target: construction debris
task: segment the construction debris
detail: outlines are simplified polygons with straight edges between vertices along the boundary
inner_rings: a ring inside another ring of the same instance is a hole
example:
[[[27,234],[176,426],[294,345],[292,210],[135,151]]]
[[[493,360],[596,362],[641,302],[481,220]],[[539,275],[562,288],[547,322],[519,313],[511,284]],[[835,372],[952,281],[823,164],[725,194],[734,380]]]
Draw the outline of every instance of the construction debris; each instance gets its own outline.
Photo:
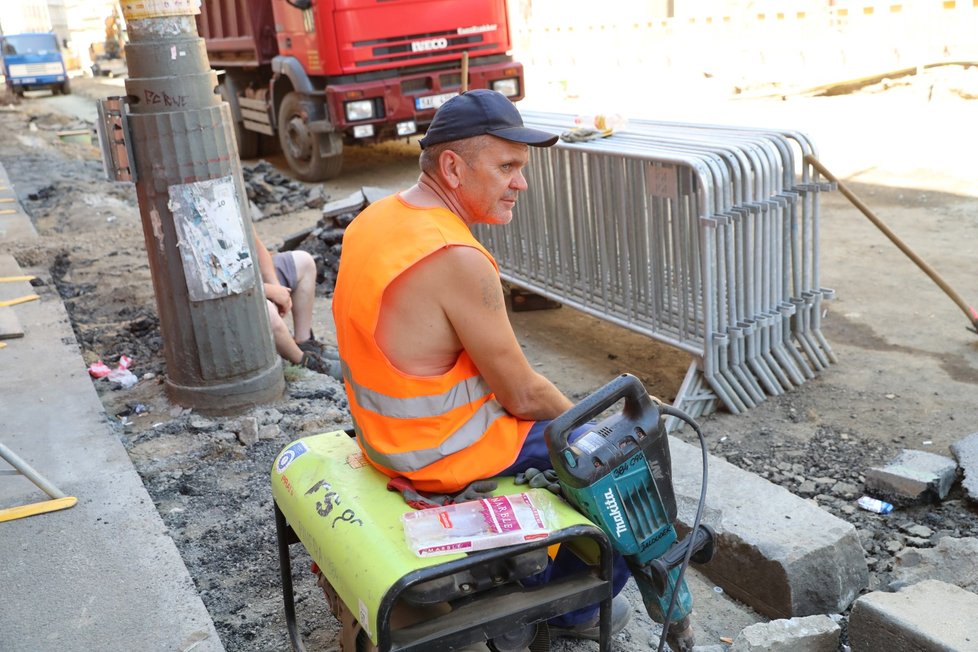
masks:
[[[951,584],[935,580],[927,580],[892,593],[878,591],[866,594],[857,600],[850,614],[848,630],[850,647],[854,650],[973,650],[978,639],[978,596]]]
[[[329,198],[323,185],[307,185],[285,176],[264,159],[250,165],[241,165],[248,198],[252,205],[252,219],[256,221],[272,216],[286,214],[309,208],[318,208],[324,205]]]
[[[736,638],[728,652],[838,652],[841,629],[838,623],[827,615],[813,615],[808,617],[775,620],[765,623],[760,623],[744,628]]]
[[[973,503],[978,503],[978,431],[951,445],[951,451],[963,473],[963,478],[961,484],[966,493],[967,499]]]
[[[870,494],[885,499],[895,505],[915,504],[941,501],[947,496],[956,478],[957,466],[954,460],[940,455],[916,450],[904,449],[896,460],[882,468],[873,467],[867,471],[865,486]]]
[[[317,280],[318,294],[331,297],[338,268],[342,239],[345,229],[356,216],[361,211],[372,202],[391,194],[391,191],[374,187],[364,187],[344,198],[327,203],[323,207],[323,216],[315,225],[304,229],[285,238],[278,250],[283,251],[299,249],[309,252],[317,262]]]

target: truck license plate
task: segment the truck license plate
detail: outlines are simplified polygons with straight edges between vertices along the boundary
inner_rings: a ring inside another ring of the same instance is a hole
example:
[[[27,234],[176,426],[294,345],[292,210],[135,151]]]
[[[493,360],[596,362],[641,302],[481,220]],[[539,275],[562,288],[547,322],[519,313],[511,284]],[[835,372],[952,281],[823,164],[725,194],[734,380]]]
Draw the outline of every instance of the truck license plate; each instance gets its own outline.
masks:
[[[415,98],[416,110],[422,110],[437,109],[448,100],[457,95],[458,93],[454,92],[420,97]]]

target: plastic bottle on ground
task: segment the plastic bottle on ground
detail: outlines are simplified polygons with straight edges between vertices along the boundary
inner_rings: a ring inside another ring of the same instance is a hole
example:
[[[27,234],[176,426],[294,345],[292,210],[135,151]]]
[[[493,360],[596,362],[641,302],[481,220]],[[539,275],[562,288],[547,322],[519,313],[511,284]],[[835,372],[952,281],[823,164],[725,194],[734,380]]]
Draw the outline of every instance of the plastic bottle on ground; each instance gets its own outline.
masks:
[[[863,496],[857,500],[858,506],[868,511],[869,511],[881,514],[888,514],[893,511],[894,507],[892,504],[884,501],[867,496]]]

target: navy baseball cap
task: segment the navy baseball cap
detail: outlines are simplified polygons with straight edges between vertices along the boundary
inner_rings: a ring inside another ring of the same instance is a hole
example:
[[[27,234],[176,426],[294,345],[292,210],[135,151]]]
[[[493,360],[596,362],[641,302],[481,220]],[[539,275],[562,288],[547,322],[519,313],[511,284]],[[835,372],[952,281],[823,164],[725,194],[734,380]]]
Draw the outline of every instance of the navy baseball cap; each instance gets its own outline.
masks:
[[[504,95],[496,91],[485,89],[474,89],[451,98],[439,108],[420,143],[422,149],[435,144],[488,134],[510,141],[540,147],[552,146],[558,141],[558,135],[524,126],[522,118],[516,106]]]

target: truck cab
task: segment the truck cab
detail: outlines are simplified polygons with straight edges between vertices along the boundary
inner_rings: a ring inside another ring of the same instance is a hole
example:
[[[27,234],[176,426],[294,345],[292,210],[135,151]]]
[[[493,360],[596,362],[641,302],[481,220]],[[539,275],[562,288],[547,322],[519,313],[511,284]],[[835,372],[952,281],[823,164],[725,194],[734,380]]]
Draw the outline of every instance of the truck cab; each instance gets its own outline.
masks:
[[[65,62],[56,35],[52,33],[25,33],[0,36],[0,53],[2,53],[3,70],[8,89],[19,97],[23,97],[25,91],[49,89],[55,94],[70,94],[70,84],[66,71]]]
[[[512,59],[507,0],[204,0],[198,20],[198,32],[204,37],[211,66],[223,71],[221,90],[232,111],[240,156],[247,159],[258,154],[261,134],[276,139],[296,177],[308,182],[334,178],[341,170],[343,145],[375,143],[423,134],[439,105],[465,88],[488,88],[500,91],[514,101],[524,98],[522,65]]]

